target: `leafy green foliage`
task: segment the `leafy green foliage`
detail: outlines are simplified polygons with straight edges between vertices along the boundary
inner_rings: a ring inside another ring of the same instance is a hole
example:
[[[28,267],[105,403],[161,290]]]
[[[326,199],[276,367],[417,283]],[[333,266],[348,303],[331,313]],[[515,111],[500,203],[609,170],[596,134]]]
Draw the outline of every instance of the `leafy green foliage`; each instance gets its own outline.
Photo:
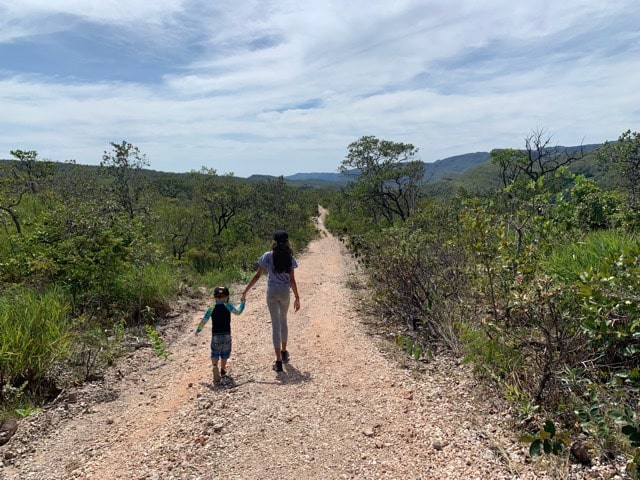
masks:
[[[637,365],[640,360],[640,303],[637,298],[640,290],[640,241],[624,244],[621,250],[601,259],[599,264],[581,274],[577,297],[581,303],[582,325],[594,349],[605,354],[610,367],[621,365]]]
[[[460,303],[461,293],[466,285],[466,278],[463,274],[462,266],[466,260],[463,251],[453,238],[451,217],[439,216],[425,208],[422,214],[414,216],[414,224],[404,224],[379,231],[374,231],[351,239],[353,247],[364,259],[364,264],[368,267],[375,300],[382,315],[398,327],[420,332],[426,343],[437,339],[446,341],[452,349],[458,348],[454,313],[462,315],[461,309],[465,306]],[[431,224],[434,228],[430,231],[421,226]]]
[[[628,437],[628,441],[633,450],[632,455],[627,464],[627,472],[632,478],[636,479],[640,478],[640,424],[632,425],[628,424],[621,427],[622,434]]]
[[[542,428],[534,435],[526,435],[521,437],[521,441],[530,444],[529,453],[532,457],[538,456],[542,454],[553,455],[560,455],[570,443],[570,437],[565,433],[559,433],[553,421],[547,420]]]
[[[409,357],[413,358],[415,361],[419,361],[422,357],[423,353],[423,349],[421,345],[415,341],[415,339],[410,336],[404,335],[396,335],[396,345],[401,349],[405,351]]]
[[[16,412],[19,416],[23,418],[28,416],[32,414],[40,412],[42,409],[40,408],[28,406],[29,407],[22,408],[18,408],[17,407]]]
[[[91,378],[100,373],[103,369],[112,364],[115,360],[124,350],[121,343],[125,337],[125,322],[121,320],[114,323],[110,328],[106,327],[99,322],[82,315],[73,320],[73,339],[68,366],[70,376],[81,381]]]
[[[640,447],[640,427],[636,425],[626,425],[621,428],[622,433],[628,437],[629,442],[631,446],[635,448]]]
[[[146,325],[145,328],[147,335],[151,342],[153,348],[157,356],[164,359],[169,359],[169,353],[166,348],[166,344],[157,331],[154,327],[150,325]]]

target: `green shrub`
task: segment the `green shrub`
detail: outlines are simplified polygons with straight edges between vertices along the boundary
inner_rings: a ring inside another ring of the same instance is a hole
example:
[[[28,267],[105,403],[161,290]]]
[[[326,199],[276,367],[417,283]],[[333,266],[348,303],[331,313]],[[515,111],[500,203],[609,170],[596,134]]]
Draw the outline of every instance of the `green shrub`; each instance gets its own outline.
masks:
[[[112,364],[123,351],[123,341],[126,335],[125,324],[123,320],[116,322],[109,328],[104,328],[103,322],[83,316],[75,319],[73,326],[74,341],[71,347],[71,353],[69,358],[67,375],[71,376],[72,381],[79,379],[84,381],[101,372],[108,366]]]
[[[564,432],[562,433],[558,432],[553,421],[547,420],[542,428],[533,435],[523,435],[520,440],[530,445],[529,452],[532,457],[543,454],[552,455],[560,455],[570,444],[570,438],[568,434]]]
[[[160,336],[160,335],[154,327],[150,325],[146,325],[145,330],[155,352],[158,357],[164,359],[169,359],[169,353],[166,347],[166,343]]]
[[[465,355],[465,361],[471,363],[477,373],[490,378],[500,385],[510,382],[516,382],[516,378],[525,370],[525,358],[522,351],[515,346],[505,341],[498,328],[489,322],[479,328],[468,324],[461,325],[461,338],[464,345]]]

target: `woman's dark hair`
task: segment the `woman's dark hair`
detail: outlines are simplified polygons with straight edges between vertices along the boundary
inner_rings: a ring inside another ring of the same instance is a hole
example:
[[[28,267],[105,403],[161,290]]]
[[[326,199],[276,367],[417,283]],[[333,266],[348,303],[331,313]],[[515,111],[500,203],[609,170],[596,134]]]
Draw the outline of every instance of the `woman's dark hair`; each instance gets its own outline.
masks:
[[[272,254],[274,270],[277,273],[288,273],[291,271],[293,254],[292,250],[288,242],[286,243],[280,243],[274,240],[272,243]]]

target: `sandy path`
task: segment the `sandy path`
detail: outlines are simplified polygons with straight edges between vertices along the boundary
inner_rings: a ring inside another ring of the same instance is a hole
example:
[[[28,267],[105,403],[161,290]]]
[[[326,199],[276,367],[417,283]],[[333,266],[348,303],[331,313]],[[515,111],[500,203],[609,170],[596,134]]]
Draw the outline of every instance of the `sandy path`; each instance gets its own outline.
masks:
[[[168,361],[157,358],[149,348],[140,350],[111,371],[104,382],[90,385],[77,394],[24,422],[11,443],[0,448],[0,480],[113,479],[361,479],[538,478],[523,461],[523,449],[501,423],[503,417],[489,399],[480,398],[468,369],[439,358],[423,367],[420,375],[397,364],[380,351],[380,341],[366,334],[347,283],[358,279],[355,263],[338,240],[325,231],[320,217],[321,236],[298,259],[297,275],[302,309],[289,315],[291,361],[279,375],[270,368],[273,360],[268,314],[264,301],[266,281],[262,278],[248,296],[247,308],[240,317],[233,316],[233,354],[228,370],[235,384],[226,388],[212,388],[208,355],[208,332],[197,337],[192,333],[205,305],[195,305],[176,322]],[[238,301],[242,286],[232,293],[232,300]]]

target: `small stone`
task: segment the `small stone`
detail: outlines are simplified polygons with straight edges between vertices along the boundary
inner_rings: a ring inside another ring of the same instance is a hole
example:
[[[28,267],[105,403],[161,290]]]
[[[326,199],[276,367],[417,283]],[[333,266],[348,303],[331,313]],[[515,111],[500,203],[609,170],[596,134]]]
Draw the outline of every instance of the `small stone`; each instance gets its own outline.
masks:
[[[223,424],[214,424],[212,428],[213,432],[219,432],[223,430],[224,426]]]
[[[13,419],[9,419],[0,424],[0,445],[7,443],[12,436],[16,433],[18,426],[17,420]]]
[[[373,426],[372,425],[369,425],[365,426],[362,433],[366,436],[369,437],[373,437],[375,434],[375,430]]]

